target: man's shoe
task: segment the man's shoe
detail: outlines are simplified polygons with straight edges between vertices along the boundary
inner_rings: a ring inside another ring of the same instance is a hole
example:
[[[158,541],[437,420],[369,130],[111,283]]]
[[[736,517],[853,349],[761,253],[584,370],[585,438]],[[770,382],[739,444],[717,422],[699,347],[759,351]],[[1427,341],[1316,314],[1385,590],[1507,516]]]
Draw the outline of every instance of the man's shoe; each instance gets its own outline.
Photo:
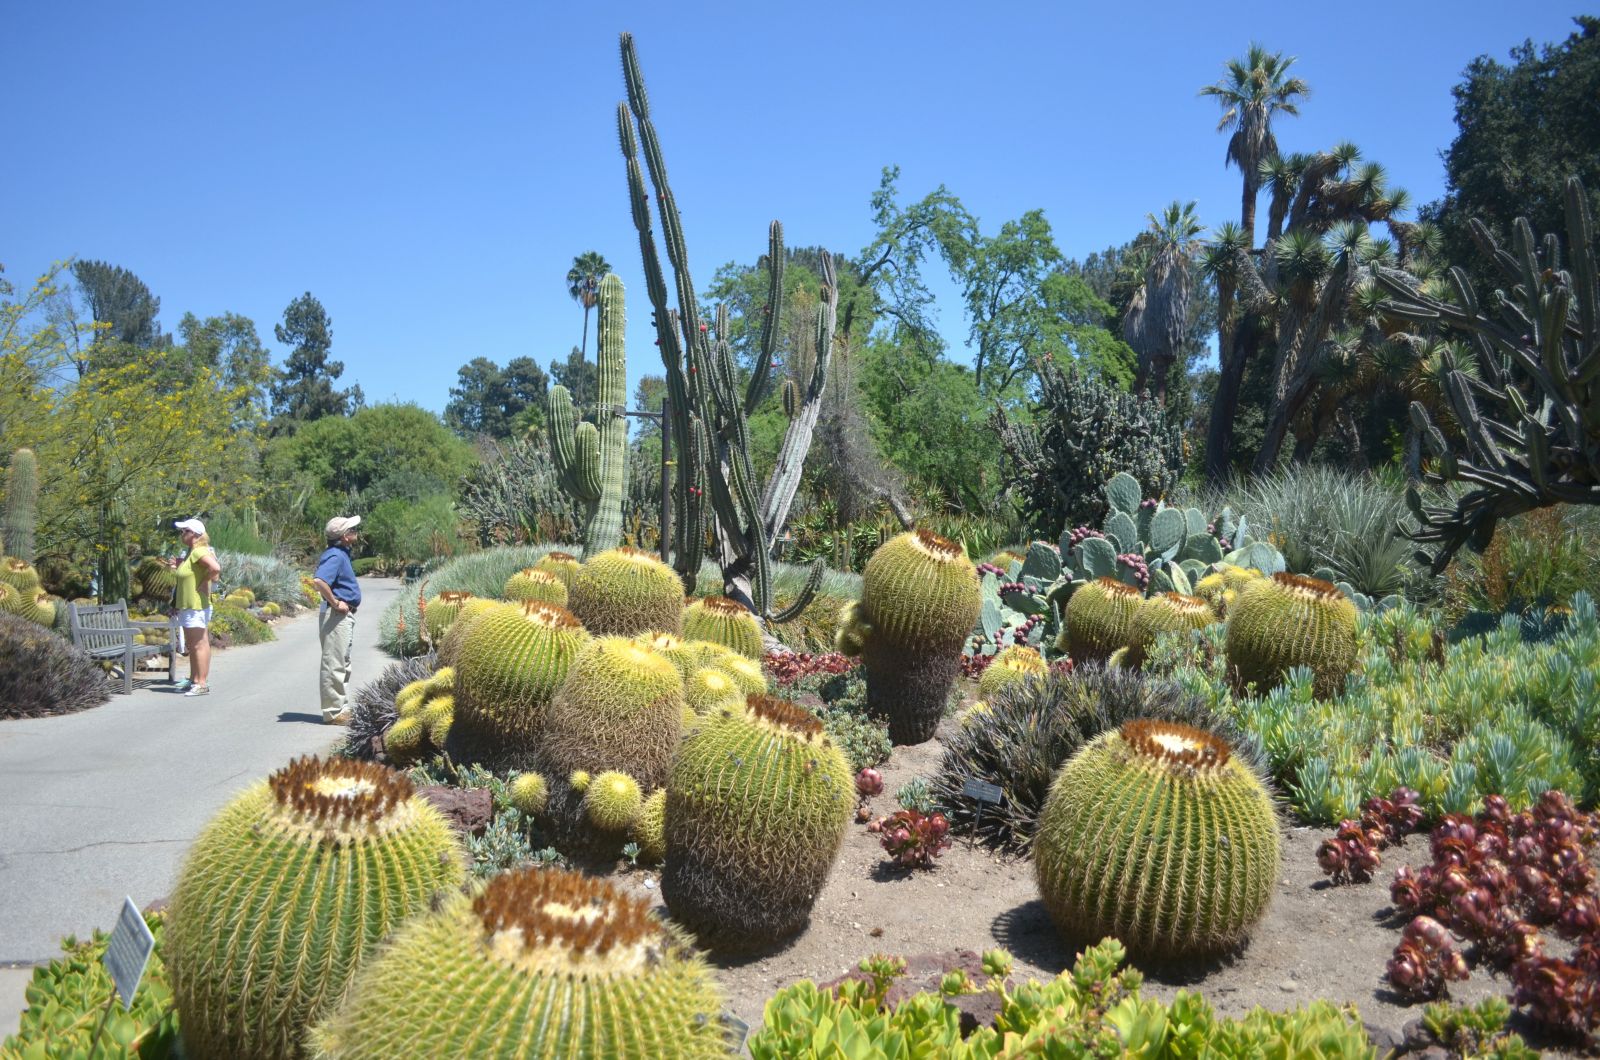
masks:
[[[324,723],[328,724],[345,726],[350,724],[352,716],[351,710],[347,709],[331,717],[325,716]]]
[[[209,685],[193,685],[182,694],[186,697],[195,697],[208,695],[210,691]]]

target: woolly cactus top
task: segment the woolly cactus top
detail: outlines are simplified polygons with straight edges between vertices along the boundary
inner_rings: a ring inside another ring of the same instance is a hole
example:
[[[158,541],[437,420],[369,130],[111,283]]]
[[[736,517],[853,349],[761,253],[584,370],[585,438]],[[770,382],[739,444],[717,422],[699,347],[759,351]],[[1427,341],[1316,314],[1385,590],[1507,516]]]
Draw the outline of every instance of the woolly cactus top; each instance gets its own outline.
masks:
[[[372,762],[333,758],[324,760],[308,756],[293,761],[268,777],[267,783],[276,804],[275,818],[288,830],[308,838],[342,843],[390,833],[408,826],[414,817],[414,785],[405,775]]]
[[[554,563],[578,565],[579,561],[576,556],[562,551],[553,551],[546,554],[542,559],[550,561]]]
[[[1125,723],[1118,731],[1122,741],[1136,754],[1170,769],[1194,772],[1210,771],[1225,766],[1231,757],[1231,750],[1225,742],[1213,734],[1180,723],[1141,719]]]
[[[736,617],[749,613],[747,608],[736,600],[723,596],[714,596],[698,599],[689,605],[712,613]]]
[[[457,606],[472,598],[473,594],[466,591],[446,590],[439,593],[435,599],[440,602]]]
[[[1312,577],[1290,573],[1276,573],[1270,577],[1280,587],[1303,597],[1326,601],[1336,601],[1344,598],[1343,594],[1332,584],[1326,581]]]
[[[569,611],[563,607],[543,601],[527,601],[509,606],[521,610],[522,618],[530,623],[554,630],[582,629],[582,623]]]
[[[1132,597],[1143,599],[1143,595],[1137,587],[1108,576],[1103,576],[1094,583],[1107,594],[1114,596]]]
[[[787,700],[765,694],[749,694],[746,700],[746,712],[750,720],[785,735],[799,737],[809,742],[823,733],[823,725],[813,714]]]
[[[614,549],[610,550],[611,554],[623,557],[637,563],[654,566],[659,564],[660,560],[657,554],[645,551],[632,546],[620,546]]]
[[[963,563],[967,561],[964,549],[957,543],[925,529],[917,529],[912,536],[913,543],[916,547],[937,561],[948,563]]]
[[[528,567],[517,572],[513,577],[524,579],[528,581],[543,584],[561,583],[561,580],[547,570],[540,569],[533,567]]]
[[[1215,615],[1207,601],[1200,597],[1171,592],[1166,592],[1154,597],[1171,609],[1183,615],[1214,619]]]
[[[646,900],[628,896],[606,881],[579,873],[548,869],[528,869],[503,873],[493,878],[472,904],[490,954],[506,964],[532,974],[552,974],[604,980],[638,977],[664,960],[670,939]]]

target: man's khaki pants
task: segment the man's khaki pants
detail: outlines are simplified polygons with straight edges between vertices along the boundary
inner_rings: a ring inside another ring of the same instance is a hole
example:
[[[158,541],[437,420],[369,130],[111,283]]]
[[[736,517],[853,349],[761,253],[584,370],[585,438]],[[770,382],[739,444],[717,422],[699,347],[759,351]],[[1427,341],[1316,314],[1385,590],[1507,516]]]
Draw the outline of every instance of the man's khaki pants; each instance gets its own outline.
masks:
[[[325,721],[331,721],[350,706],[349,689],[355,615],[350,613],[343,613],[324,607],[319,615],[319,631],[321,643],[320,688],[322,714]]]

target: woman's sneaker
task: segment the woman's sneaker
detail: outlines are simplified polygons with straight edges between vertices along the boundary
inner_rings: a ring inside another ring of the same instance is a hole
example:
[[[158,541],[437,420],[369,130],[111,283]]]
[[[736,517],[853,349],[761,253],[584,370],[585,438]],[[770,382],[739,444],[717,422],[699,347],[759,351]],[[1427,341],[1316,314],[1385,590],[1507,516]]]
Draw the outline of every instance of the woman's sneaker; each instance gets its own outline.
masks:
[[[174,684],[174,690],[180,693],[187,693],[193,686],[192,680],[188,679],[184,679]]]
[[[195,697],[209,694],[210,689],[208,685],[194,685],[182,694],[186,697]]]

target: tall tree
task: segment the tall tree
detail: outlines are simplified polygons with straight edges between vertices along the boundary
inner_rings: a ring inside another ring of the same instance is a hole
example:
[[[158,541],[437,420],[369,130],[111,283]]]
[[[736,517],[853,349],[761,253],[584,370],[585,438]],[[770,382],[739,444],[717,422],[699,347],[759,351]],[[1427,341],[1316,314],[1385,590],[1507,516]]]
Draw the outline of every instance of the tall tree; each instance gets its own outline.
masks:
[[[323,305],[308,291],[285,308],[283,323],[275,325],[275,340],[292,347],[278,381],[272,388],[272,409],[281,429],[291,429],[296,425],[329,416],[343,416],[363,404],[359,386],[337,391],[332,384],[343,374],[344,363],[328,359],[332,338],[331,323]]]
[[[451,399],[444,411],[445,422],[458,433],[471,436],[480,434],[499,439],[512,437],[524,426],[529,408],[542,408],[548,387],[548,377],[535,360],[525,357],[514,358],[502,369],[490,359],[479,356],[459,369],[457,385],[450,389]]]
[[[269,386],[272,376],[271,355],[259,338],[255,324],[249,317],[231,313],[201,319],[187,312],[179,323],[180,346],[189,365],[211,369],[219,374],[222,386],[230,390],[239,390],[243,395],[239,411],[253,420],[265,420],[269,410]]]
[[[94,321],[107,326],[96,339],[143,348],[155,347],[160,337],[157,319],[161,302],[140,278],[127,269],[101,261],[76,261],[72,267],[74,277],[82,291]]]
[[[1307,83],[1286,73],[1296,58],[1268,51],[1258,43],[1252,42],[1243,58],[1230,59],[1225,64],[1225,75],[1215,83],[1201,88],[1200,95],[1215,97],[1224,111],[1217,131],[1233,128],[1224,163],[1238,166],[1243,176],[1243,192],[1240,222],[1249,242],[1253,246],[1259,167],[1263,161],[1279,153],[1271,125],[1275,114],[1298,115],[1298,102],[1310,93]]]
[[[598,301],[598,292],[601,279],[612,270],[604,258],[597,251],[588,251],[575,257],[566,278],[569,295],[583,306],[584,312],[583,340],[580,350],[586,357],[587,327],[589,314]]]
[[[594,363],[588,362],[579,347],[573,347],[565,361],[552,360],[550,367],[550,376],[554,384],[565,387],[569,391],[574,405],[581,411],[591,411],[598,400],[598,366]]]
[[[1134,390],[1141,393],[1152,387],[1160,404],[1166,405],[1168,383],[1188,330],[1194,286],[1192,259],[1201,227],[1194,213],[1195,202],[1184,204],[1174,201],[1159,216],[1148,214],[1150,233],[1155,237],[1140,286],[1135,293],[1123,321],[1123,336],[1140,357]]]
[[[1526,216],[1535,232],[1565,234],[1564,185],[1568,175],[1579,176],[1586,190],[1591,213],[1600,214],[1600,17],[1576,16],[1577,30],[1560,43],[1536,48],[1530,40],[1510,50],[1510,66],[1481,55],[1465,69],[1463,82],[1452,89],[1458,133],[1445,153],[1446,185],[1445,197],[1422,210],[1423,219],[1438,223],[1443,239],[1443,258],[1465,267],[1481,297],[1504,283],[1496,263],[1484,256],[1470,235],[1469,220],[1479,218],[1502,247],[1509,245],[1514,218]]]

